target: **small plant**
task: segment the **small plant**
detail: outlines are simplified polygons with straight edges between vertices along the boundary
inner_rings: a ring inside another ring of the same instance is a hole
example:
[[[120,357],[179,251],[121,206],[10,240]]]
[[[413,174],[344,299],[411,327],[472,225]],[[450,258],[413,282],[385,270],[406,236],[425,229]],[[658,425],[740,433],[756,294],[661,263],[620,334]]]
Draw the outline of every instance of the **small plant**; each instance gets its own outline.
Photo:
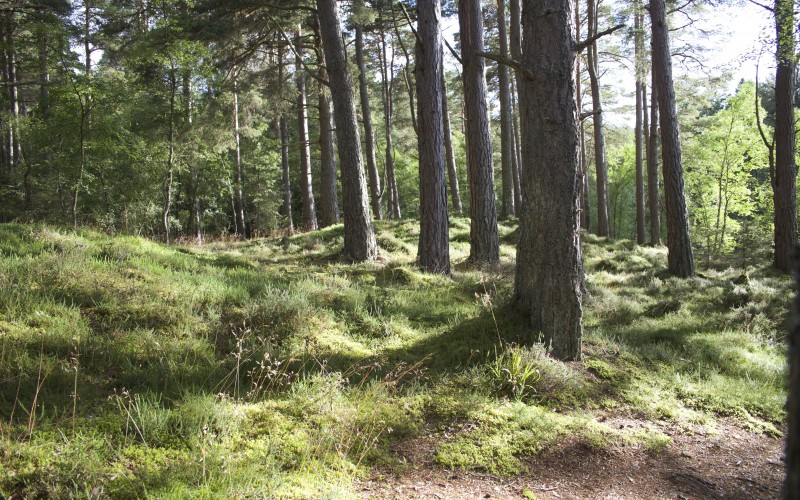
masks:
[[[509,346],[499,354],[495,351],[496,356],[493,362],[488,365],[489,375],[496,385],[496,389],[498,393],[517,399],[535,394],[535,383],[540,379],[540,372],[536,364],[528,360],[521,349],[514,346]]]

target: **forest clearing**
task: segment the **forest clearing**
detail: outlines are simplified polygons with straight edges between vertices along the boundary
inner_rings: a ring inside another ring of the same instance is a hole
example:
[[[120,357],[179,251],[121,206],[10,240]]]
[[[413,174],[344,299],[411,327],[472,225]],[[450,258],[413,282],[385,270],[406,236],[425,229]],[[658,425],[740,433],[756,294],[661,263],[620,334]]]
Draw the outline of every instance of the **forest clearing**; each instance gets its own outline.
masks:
[[[614,494],[621,497],[768,498],[778,495],[784,472],[782,459],[786,393],[785,359],[781,342],[791,291],[789,279],[768,267],[723,263],[688,281],[667,274],[665,250],[585,235],[587,298],[583,362],[560,363],[522,334],[521,317],[509,307],[516,231],[513,224],[501,224],[501,262],[492,272],[455,267],[451,278],[420,273],[414,259],[419,225],[410,221],[377,223],[381,262],[352,265],[339,262],[342,226],[290,237],[169,247],[136,237],[109,237],[90,230],[70,231],[43,226],[9,225],[0,227],[0,302],[5,312],[0,327],[0,423],[0,492],[7,496],[165,497],[214,496],[460,498],[489,494],[494,498],[593,498]],[[468,254],[468,219],[453,219],[450,248],[457,261]]]

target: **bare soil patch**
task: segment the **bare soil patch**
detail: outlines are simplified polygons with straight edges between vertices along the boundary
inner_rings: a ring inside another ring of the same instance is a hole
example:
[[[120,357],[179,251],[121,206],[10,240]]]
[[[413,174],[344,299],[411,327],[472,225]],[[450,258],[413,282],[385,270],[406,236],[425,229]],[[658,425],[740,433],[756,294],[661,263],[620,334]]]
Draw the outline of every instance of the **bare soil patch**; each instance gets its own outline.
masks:
[[[597,450],[576,439],[569,439],[534,456],[525,458],[526,473],[512,477],[500,477],[478,471],[448,470],[437,467],[432,460],[436,438],[432,437],[404,442],[394,450],[400,460],[410,465],[399,472],[376,471],[370,479],[361,482],[356,486],[364,498],[415,499],[420,498],[461,499],[492,498],[583,499],[762,499],[778,498],[785,471],[783,459],[784,441],[767,435],[753,433],[743,429],[733,421],[720,421],[712,432],[701,426],[679,430],[666,423],[657,424],[661,431],[671,436],[672,442],[665,450],[654,453],[640,447],[620,445]],[[605,422],[613,426],[641,426],[645,422],[624,418],[616,418]]]

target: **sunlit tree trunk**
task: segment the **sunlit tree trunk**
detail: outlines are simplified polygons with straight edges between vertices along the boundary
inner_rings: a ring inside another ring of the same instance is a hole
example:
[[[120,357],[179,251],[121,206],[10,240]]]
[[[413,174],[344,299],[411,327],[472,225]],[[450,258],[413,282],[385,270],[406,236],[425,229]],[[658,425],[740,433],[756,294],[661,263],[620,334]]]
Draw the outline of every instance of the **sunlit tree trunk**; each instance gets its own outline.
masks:
[[[502,193],[501,216],[505,218],[515,215],[514,182],[513,119],[512,115],[511,94],[508,67],[504,64],[498,64],[498,78],[499,84],[498,95],[500,103],[500,130]],[[505,0],[497,0],[497,19],[500,53],[502,57],[509,58],[509,53],[505,9]]]
[[[651,245],[656,246],[661,244],[660,192],[659,187],[658,148],[658,109],[657,90],[655,86],[655,72],[653,68],[651,88],[649,131],[647,154],[648,188],[648,209],[650,224],[650,241]]]
[[[635,46],[635,86],[636,102],[635,111],[636,115],[635,122],[635,157],[636,189],[636,231],[637,243],[642,246],[645,242],[645,206],[643,155],[643,128],[644,102],[644,46],[642,21],[639,0],[635,0],[634,5],[634,14],[635,24],[634,28]]]
[[[663,169],[667,224],[668,268],[671,273],[679,277],[687,277],[695,275],[695,269],[688,225],[688,214],[686,203],[676,105],[672,74],[665,4],[664,0],[652,0],[650,6],[651,23],[652,27],[653,65],[660,112]]]
[[[310,144],[308,122],[308,108],[305,69],[302,64],[303,48],[301,41],[301,33],[299,28],[295,36],[296,70],[296,79],[298,98],[298,138],[300,149],[300,184],[302,194],[304,229],[308,231],[316,230],[318,227],[313,188],[310,153]]]
[[[379,254],[372,224],[369,215],[369,202],[356,114],[352,79],[350,75],[343,42],[340,37],[341,25],[335,0],[316,0],[320,24],[320,30],[329,77],[332,98],[334,105],[334,116],[342,181],[344,230],[344,242],[343,257],[348,260],[358,262],[375,260]]]
[[[450,274],[449,247],[449,226],[447,208],[446,172],[442,112],[442,79],[441,16],[439,0],[422,0],[417,5],[418,22],[417,30],[418,36],[415,53],[419,135],[418,140],[420,187],[420,234],[418,246],[418,263],[424,270],[434,273]]]
[[[499,249],[491,138],[490,134],[485,75],[485,60],[475,54],[484,50],[483,41],[484,31],[480,0],[459,0],[458,7],[462,49],[466,140],[471,221],[470,242],[470,261],[475,264],[489,264],[499,261]]]
[[[331,110],[331,104],[327,88],[320,83],[318,101],[319,106],[320,142],[321,185],[320,200],[320,215],[319,219],[320,227],[325,227],[339,223],[339,216],[337,186],[337,169],[333,136],[334,128]],[[327,80],[327,74],[324,65],[320,65],[319,76],[321,80]]]
[[[441,79],[441,101],[445,154],[450,192],[452,210],[456,214],[460,216],[463,210],[460,192],[456,161],[452,141],[452,135],[450,118],[449,113],[449,102],[442,58]]]

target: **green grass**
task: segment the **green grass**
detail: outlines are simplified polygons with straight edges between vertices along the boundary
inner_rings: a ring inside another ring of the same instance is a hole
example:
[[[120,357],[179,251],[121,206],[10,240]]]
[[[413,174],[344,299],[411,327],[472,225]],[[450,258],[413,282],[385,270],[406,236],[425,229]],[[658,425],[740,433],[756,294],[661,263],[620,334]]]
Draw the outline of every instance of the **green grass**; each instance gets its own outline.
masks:
[[[509,303],[513,285],[515,228],[502,225],[501,265],[481,272],[462,265],[469,252],[467,219],[452,223],[452,254],[456,270],[451,277],[425,275],[414,266],[418,226],[410,221],[375,224],[383,258],[376,264],[345,265],[337,260],[343,237],[341,226],[286,238],[167,247],[144,239],[27,225],[0,225],[0,495],[68,497],[102,494],[112,497],[247,497],[270,494],[282,497],[353,497],[352,482],[375,467],[402,468],[391,448],[404,440],[434,438],[433,459],[437,465],[512,474],[525,470],[522,459],[571,435],[591,447],[639,446],[656,453],[669,446],[669,438],[653,426],[631,430],[610,428],[595,417],[603,411],[681,426],[710,425],[724,415],[757,432],[778,433],[785,419],[784,319],[791,292],[789,280],[765,268],[742,269],[717,267],[692,280],[676,280],[665,272],[665,250],[586,236],[585,362],[563,364],[550,359]]]

